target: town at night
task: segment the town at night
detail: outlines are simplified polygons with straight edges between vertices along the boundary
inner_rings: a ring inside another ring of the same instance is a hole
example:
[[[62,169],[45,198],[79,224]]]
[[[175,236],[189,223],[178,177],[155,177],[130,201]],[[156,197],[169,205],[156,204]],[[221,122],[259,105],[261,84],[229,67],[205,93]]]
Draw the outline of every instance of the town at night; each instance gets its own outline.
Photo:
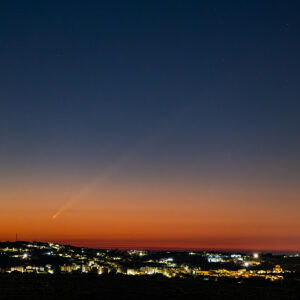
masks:
[[[54,274],[72,273],[82,274],[89,273],[101,275],[114,274],[137,276],[144,275],[159,275],[171,278],[177,277],[182,278],[196,277],[201,279],[218,281],[218,279],[229,278],[240,280],[255,279],[260,279],[272,281],[291,280],[299,280],[300,262],[300,254],[288,254],[290,255],[266,253],[236,253],[209,251],[159,251],[137,250],[108,250],[77,247],[55,243],[21,242],[7,242],[0,243],[0,273],[21,273]]]
[[[33,300],[67,299],[190,300],[300,300],[300,35],[300,1],[278,0],[143,0],[0,0],[0,300],[28,299]]]

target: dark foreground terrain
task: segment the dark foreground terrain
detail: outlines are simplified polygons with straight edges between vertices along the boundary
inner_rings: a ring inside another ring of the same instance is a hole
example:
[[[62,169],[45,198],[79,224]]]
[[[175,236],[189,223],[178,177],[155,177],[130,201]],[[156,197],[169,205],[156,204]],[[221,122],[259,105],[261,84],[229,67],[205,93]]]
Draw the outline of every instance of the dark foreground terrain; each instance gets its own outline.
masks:
[[[276,300],[293,299],[300,300],[300,286],[297,282],[289,283],[270,283],[250,281],[246,283],[205,281],[198,279],[170,279],[158,277],[118,276],[74,275],[6,274],[0,274],[0,299],[232,299],[237,299],[241,300],[246,299],[271,299]]]

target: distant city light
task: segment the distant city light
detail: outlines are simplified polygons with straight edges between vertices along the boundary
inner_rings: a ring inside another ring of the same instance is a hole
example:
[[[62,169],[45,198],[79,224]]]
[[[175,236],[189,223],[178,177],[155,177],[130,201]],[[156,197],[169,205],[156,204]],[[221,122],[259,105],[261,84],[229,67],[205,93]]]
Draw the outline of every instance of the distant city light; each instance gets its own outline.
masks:
[[[202,270],[199,264],[192,265],[183,263],[177,257],[171,257],[172,252],[164,252],[165,257],[161,257],[161,253],[142,250],[128,250],[119,252],[99,250],[95,252],[87,250],[89,248],[79,248],[51,243],[47,244],[24,243],[21,247],[15,245],[2,247],[0,241],[0,254],[16,259],[20,258],[26,261],[17,265],[13,265],[7,268],[0,268],[0,272],[12,272],[44,274],[65,273],[74,273],[115,274],[133,275],[135,276],[160,274],[169,278],[177,277],[181,278],[190,276],[194,277],[198,276],[205,281],[208,277],[215,278],[219,277],[240,278],[261,278],[272,281],[279,280],[283,280],[286,273],[293,274],[293,271],[287,270],[283,268],[278,264],[280,260],[270,268],[266,269],[258,258],[264,257],[258,253],[246,254],[234,254],[199,252],[182,252],[179,257],[184,258],[185,255],[197,255],[199,258],[207,260],[210,267],[214,263],[221,263],[224,265],[219,268],[214,267]],[[43,254],[64,258],[64,264],[55,267],[49,263],[44,265],[34,265],[35,260],[30,258],[39,256],[36,252]],[[237,268],[233,270],[226,268],[226,264],[231,264],[235,264]],[[133,265],[129,267],[125,265],[129,263]],[[133,263],[138,262],[136,266]],[[260,264],[263,268],[259,268]]]

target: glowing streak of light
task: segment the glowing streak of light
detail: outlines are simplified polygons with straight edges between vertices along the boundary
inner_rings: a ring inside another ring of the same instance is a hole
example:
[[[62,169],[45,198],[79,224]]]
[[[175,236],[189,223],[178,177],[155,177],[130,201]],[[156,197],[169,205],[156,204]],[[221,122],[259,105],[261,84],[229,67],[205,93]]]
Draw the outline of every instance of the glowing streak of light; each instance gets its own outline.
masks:
[[[92,187],[94,185],[98,182],[100,178],[98,176],[98,178],[94,180],[89,184],[83,188],[75,195],[68,201],[52,216],[52,220],[54,220],[70,207],[73,204],[85,195]]]
[[[158,134],[157,132],[156,135],[151,135],[149,136],[137,145],[136,146],[133,151],[131,151],[120,157],[122,158],[118,160],[118,162],[114,164],[107,169],[105,173],[97,177],[79,191],[80,192],[73,197],[67,202],[52,216],[52,220],[54,220],[70,207],[72,204],[78,200],[103,178],[108,178],[109,174],[118,169],[122,163],[128,163],[130,159],[135,155],[132,154],[137,154],[137,152],[142,149],[141,148],[145,147],[147,142],[152,142],[157,139],[160,134],[161,137],[164,131],[161,127]],[[169,121],[165,123],[164,129],[167,130],[170,125],[172,120],[176,120],[180,115],[184,114],[185,110],[183,109],[182,109],[179,115],[176,115],[170,118],[170,115],[168,120]],[[191,109],[191,105],[189,105],[190,107]]]
[[[91,189],[98,184],[99,184],[100,180],[107,178],[111,174],[119,169],[122,164],[123,163],[127,162],[130,158],[127,153],[127,155],[123,155],[118,161],[118,163],[113,164],[106,169],[105,172],[103,171],[102,175],[100,175],[95,178],[89,183],[86,185],[76,194],[68,201],[52,216],[52,220],[54,220],[70,207],[73,204],[84,196],[86,196]]]
[[[86,185],[76,194],[68,201],[52,216],[52,220],[54,220],[64,212],[71,206],[82,198],[87,196],[89,191],[94,187],[98,185],[100,181],[106,178],[120,167],[121,163],[126,161],[124,159],[120,159],[118,164],[114,164],[109,167],[106,169],[104,174],[98,176],[91,181]]]
[[[63,212],[68,208],[70,207],[73,202],[71,199],[69,202],[68,202],[59,209],[52,217],[53,221],[54,220]]]

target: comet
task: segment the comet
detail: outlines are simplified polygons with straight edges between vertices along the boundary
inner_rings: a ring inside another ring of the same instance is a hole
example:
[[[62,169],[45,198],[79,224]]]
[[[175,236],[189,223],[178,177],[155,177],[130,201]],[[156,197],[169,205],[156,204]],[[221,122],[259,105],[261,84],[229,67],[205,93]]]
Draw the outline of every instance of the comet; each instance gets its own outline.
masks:
[[[76,202],[81,199],[84,195],[86,195],[89,190],[98,182],[100,178],[96,178],[98,179],[92,181],[92,182],[84,187],[75,195],[68,201],[52,216],[52,220],[54,220],[56,219],[71,206]]]
[[[123,164],[128,161],[128,157],[129,159],[128,152],[127,155],[124,155],[116,161],[118,162],[108,166],[104,171],[103,169],[102,174],[101,174],[92,180],[87,184],[84,186],[69,200],[53,215],[52,214],[52,218],[53,222],[55,220],[70,207],[75,203],[84,197],[86,197],[89,191],[94,187],[99,184],[100,181],[109,177],[113,172],[118,171],[122,164]]]
[[[73,202],[71,199],[70,201],[65,204],[52,216],[52,220],[55,220],[57,217],[71,206]]]
[[[115,163],[110,166],[105,170],[105,174],[103,174],[97,177],[84,187],[75,195],[68,201],[52,216],[52,220],[55,220],[64,212],[71,206],[90,191],[92,187],[98,183],[102,179],[109,177],[109,174],[113,173],[114,171],[118,171],[122,164],[129,163],[132,158],[136,156],[138,152],[144,148],[149,148],[153,143],[158,137],[163,135],[164,130],[168,130],[168,129],[173,122],[177,119],[186,111],[188,107],[191,108],[191,104],[183,109],[182,109],[180,113],[169,117],[165,123],[156,134],[151,134],[141,141],[130,151],[122,155]]]
[[[67,210],[74,204],[78,201],[87,196],[89,192],[90,191],[96,186],[100,183],[100,181],[108,177],[112,172],[117,170],[117,167],[120,167],[120,163],[114,165],[109,168],[106,169],[104,174],[98,176],[91,181],[80,189],[77,193],[62,206],[59,208],[57,212],[53,215],[52,216],[52,221],[56,220],[59,216]]]

